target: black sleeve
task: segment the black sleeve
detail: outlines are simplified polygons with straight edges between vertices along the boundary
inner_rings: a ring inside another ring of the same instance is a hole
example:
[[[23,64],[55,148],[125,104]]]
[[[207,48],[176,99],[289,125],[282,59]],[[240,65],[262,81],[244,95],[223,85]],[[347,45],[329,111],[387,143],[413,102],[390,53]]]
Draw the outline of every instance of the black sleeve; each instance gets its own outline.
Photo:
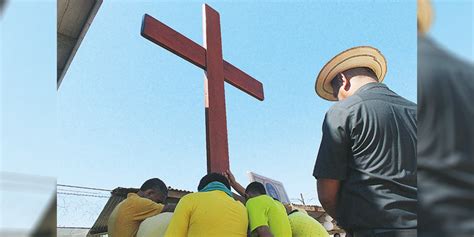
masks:
[[[348,155],[351,148],[350,145],[349,122],[349,116],[347,110],[340,108],[336,108],[332,107],[326,114],[323,124],[322,132],[323,134],[313,173],[313,175],[316,179],[323,178],[342,180],[346,179],[348,162]]]

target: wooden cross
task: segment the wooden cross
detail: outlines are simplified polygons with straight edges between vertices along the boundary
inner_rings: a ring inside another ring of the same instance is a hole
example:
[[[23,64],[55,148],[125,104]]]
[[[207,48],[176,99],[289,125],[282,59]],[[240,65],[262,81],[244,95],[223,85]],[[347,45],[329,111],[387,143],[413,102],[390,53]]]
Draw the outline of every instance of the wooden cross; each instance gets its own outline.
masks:
[[[263,86],[260,82],[245,73],[223,59],[222,51],[220,22],[219,13],[206,4],[203,4],[204,47],[203,47],[150,16],[145,14],[142,25],[141,35],[145,38],[181,57],[193,64],[205,70],[205,108],[206,130],[207,172],[223,172],[229,168],[228,140],[227,135],[226,115],[224,81],[234,86],[261,101],[264,99]]]

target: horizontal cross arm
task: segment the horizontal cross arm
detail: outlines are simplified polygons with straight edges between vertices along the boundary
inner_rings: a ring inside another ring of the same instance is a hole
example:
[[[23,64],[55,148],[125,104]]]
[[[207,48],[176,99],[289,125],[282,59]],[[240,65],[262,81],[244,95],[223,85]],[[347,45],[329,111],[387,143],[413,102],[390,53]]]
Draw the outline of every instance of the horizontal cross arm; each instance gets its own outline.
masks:
[[[145,38],[179,56],[191,63],[205,70],[206,70],[206,49],[183,35],[145,13],[140,34]],[[226,61],[224,61],[224,75],[225,81],[252,96],[260,100],[264,99],[263,84]]]
[[[224,60],[224,76],[226,82],[243,91],[261,101],[265,100],[264,99],[264,94],[263,87],[262,83],[239,69],[231,64]]]
[[[176,31],[159,21],[149,15],[145,14],[142,24],[141,35],[145,38],[162,47],[183,58],[193,64],[203,69],[206,69],[206,52],[204,48],[200,45]]]

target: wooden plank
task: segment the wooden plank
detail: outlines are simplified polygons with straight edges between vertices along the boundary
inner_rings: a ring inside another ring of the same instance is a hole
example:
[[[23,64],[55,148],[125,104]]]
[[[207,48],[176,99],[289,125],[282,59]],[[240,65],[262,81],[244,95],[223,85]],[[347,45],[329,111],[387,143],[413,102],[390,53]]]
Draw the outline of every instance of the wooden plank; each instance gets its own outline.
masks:
[[[206,70],[206,51],[203,47],[176,31],[159,21],[149,15],[145,14],[142,25],[141,34],[143,37],[179,56],[183,58],[193,64],[205,70]]]
[[[263,84],[249,75],[239,69],[231,64],[224,61],[224,71],[225,81],[230,84],[239,89],[245,92],[249,95],[261,101],[265,100],[264,99],[264,95]]]
[[[179,56],[191,63],[207,71],[206,62],[206,49],[198,44],[154,18],[146,14],[145,13],[140,34],[145,38]],[[263,87],[262,83],[240,70],[236,67],[224,60],[223,66],[224,68],[224,75],[225,81],[253,97],[262,101],[264,97]]]
[[[229,169],[229,161],[227,133],[225,99],[224,76],[221,36],[220,23],[219,14],[213,9],[204,3],[203,8],[204,45],[206,49],[206,64],[207,68],[206,73],[207,87],[206,91],[207,97],[207,106],[206,120],[208,132],[207,144],[208,150],[207,154],[208,162],[208,172],[223,172]]]

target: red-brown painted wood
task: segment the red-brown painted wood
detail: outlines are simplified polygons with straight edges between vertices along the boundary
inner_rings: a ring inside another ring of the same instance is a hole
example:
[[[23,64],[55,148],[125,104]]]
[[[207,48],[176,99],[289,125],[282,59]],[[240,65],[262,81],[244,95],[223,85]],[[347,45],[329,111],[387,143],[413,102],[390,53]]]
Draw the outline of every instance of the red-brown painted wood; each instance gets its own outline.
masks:
[[[204,45],[206,52],[206,64],[207,68],[206,72],[207,88],[207,104],[208,136],[209,149],[207,157],[208,159],[208,172],[224,172],[229,168],[228,147],[225,100],[224,75],[221,37],[220,22],[220,18],[218,13],[206,4],[203,7]]]
[[[171,28],[159,21],[149,15],[145,14],[142,25],[141,34],[142,36],[151,41],[166,49],[190,62],[199,67],[206,70],[206,49],[188,38],[177,32]]]
[[[206,49],[154,18],[146,14],[145,15],[142,24],[141,35],[145,38],[179,56],[191,63],[205,70],[206,70]],[[231,64],[224,60],[224,77],[226,82],[254,97],[262,101],[264,100],[264,92],[262,83],[252,77]]]
[[[145,14],[142,24],[141,35],[151,41],[205,70],[205,104],[206,126],[206,137],[207,159],[208,172],[222,172],[229,169],[229,159],[225,101],[225,92],[224,81],[260,100],[264,99],[263,84],[247,74],[224,60],[223,61],[221,35],[219,13],[206,4],[203,4],[204,47],[201,46],[157,20],[150,16]]]
[[[257,99],[263,102],[264,96],[263,84],[259,81],[253,78],[247,74],[236,67],[229,63],[224,60],[224,74],[226,82],[243,91]]]

